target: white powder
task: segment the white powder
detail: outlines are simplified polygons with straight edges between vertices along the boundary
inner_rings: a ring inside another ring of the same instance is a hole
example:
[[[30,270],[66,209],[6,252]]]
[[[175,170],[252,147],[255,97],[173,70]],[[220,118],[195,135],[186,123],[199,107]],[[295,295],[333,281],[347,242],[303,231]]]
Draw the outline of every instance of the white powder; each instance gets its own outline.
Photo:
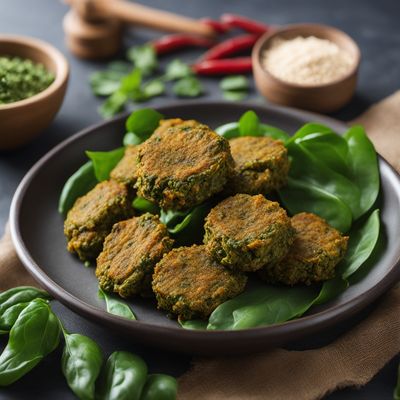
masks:
[[[330,41],[311,36],[309,37],[298,37],[288,40],[276,39],[272,42],[271,47],[264,52],[263,57],[263,65],[271,74],[280,79],[287,82],[306,85],[315,85],[329,83],[334,81],[344,76],[351,68],[354,63],[354,59],[345,51],[341,49],[334,43]]]

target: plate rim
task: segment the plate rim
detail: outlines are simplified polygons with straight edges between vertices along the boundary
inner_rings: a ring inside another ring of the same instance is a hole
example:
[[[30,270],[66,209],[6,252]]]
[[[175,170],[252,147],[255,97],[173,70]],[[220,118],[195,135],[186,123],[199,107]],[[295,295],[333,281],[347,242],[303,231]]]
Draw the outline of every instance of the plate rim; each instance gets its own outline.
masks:
[[[31,256],[22,238],[18,223],[21,204],[25,193],[30,183],[43,166],[60,151],[79,138],[89,134],[99,128],[125,119],[129,111],[111,119],[90,125],[67,138],[58,144],[39,159],[28,171],[19,184],[13,197],[10,209],[10,226],[11,236],[18,256],[27,270],[41,286],[45,288],[51,295],[72,310],[94,321],[103,322],[123,330],[135,330],[139,334],[151,333],[156,334],[163,334],[166,338],[185,339],[189,336],[211,342],[217,338],[223,340],[250,339],[261,336],[266,338],[278,336],[282,334],[289,335],[310,333],[327,327],[331,321],[339,322],[353,315],[382,295],[400,279],[400,254],[396,261],[390,266],[390,271],[374,286],[349,301],[307,316],[277,324],[240,330],[191,330],[170,326],[164,326],[144,321],[133,321],[111,314],[88,303],[76,297],[50,278]],[[194,102],[179,101],[152,107],[158,110],[190,105],[201,106],[227,106],[241,108],[262,108],[270,112],[308,118],[311,121],[315,119],[336,125],[346,126],[346,122],[341,121],[322,115],[293,108],[252,102],[233,103],[226,101],[211,101],[203,100]],[[400,174],[378,153],[380,163],[390,171],[400,183]]]

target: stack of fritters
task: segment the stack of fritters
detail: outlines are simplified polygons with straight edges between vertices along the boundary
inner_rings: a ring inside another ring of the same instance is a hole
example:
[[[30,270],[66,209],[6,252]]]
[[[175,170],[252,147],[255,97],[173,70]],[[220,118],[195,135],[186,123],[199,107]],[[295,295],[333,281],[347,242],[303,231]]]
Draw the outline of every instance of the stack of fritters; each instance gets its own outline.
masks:
[[[266,137],[240,137],[228,141],[204,125],[192,120],[171,119],[163,121],[150,138],[140,145],[127,147],[123,158],[111,173],[110,180],[100,183],[89,193],[76,201],[65,222],[65,232],[69,240],[68,249],[84,260],[97,257],[96,274],[103,289],[124,296],[155,294],[159,307],[183,319],[208,317],[217,306],[242,292],[247,280],[245,273],[255,271],[268,282],[292,285],[300,283],[309,284],[332,278],[337,264],[344,255],[348,240],[316,215],[305,213],[299,214],[290,219],[277,202],[267,200],[264,195],[280,188],[286,183],[289,167],[287,151],[282,142]],[[162,224],[157,216],[146,214],[132,218],[131,200],[135,190],[141,196],[167,210],[187,210],[217,195],[222,200],[210,212],[205,221],[204,244],[172,249],[173,243],[166,226]]]

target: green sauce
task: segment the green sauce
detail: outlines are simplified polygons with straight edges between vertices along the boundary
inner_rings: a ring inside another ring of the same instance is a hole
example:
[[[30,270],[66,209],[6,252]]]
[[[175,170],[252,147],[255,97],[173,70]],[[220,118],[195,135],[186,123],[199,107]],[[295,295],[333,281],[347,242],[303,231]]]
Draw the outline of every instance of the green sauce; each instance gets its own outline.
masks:
[[[41,64],[35,63],[28,59],[23,59],[16,57],[0,56],[0,105],[19,101],[30,97],[46,89],[54,80],[54,75],[50,72]]]

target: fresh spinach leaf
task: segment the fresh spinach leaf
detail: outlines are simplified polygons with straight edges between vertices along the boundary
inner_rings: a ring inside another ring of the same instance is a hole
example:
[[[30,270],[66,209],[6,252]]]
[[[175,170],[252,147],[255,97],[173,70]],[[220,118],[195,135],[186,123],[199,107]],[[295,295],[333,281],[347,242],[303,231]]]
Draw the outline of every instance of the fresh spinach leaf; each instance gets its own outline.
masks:
[[[152,214],[158,214],[161,212],[160,211],[159,207],[155,204],[146,199],[140,197],[136,197],[133,201],[132,204],[133,208],[141,212],[148,212]]]
[[[360,126],[354,126],[345,133],[344,137],[348,145],[347,161],[350,173],[350,178],[358,187],[361,193],[360,202],[360,210],[354,217],[356,219],[370,210],[378,196],[380,184],[378,161],[377,155],[373,145],[365,133],[364,129]]]
[[[188,64],[185,63],[178,59],[175,59],[168,64],[166,68],[166,72],[164,78],[167,81],[172,81],[188,77],[193,75],[193,72]]]
[[[290,136],[286,132],[276,127],[270,125],[264,124],[260,124],[260,130],[263,136],[267,136],[273,138],[273,139],[282,140],[284,143]]]
[[[178,386],[177,382],[175,378],[171,376],[162,374],[152,374],[148,376],[148,377],[141,396],[139,400],[176,400],[177,396],[177,392]]]
[[[357,221],[349,232],[349,239],[347,251],[344,258],[339,265],[338,269],[342,276],[347,279],[360,268],[363,263],[369,258],[373,251],[379,238],[380,228],[379,210],[375,209],[365,221]]]
[[[140,398],[147,379],[147,365],[141,358],[131,353],[123,351],[118,351],[111,354],[111,355],[108,359],[99,379],[98,399],[102,400],[139,400]]]
[[[137,319],[135,315],[129,306],[124,302],[103,291],[100,287],[98,294],[100,298],[104,299],[106,303],[107,312],[111,314],[116,315],[128,319],[133,320]]]
[[[142,74],[146,76],[150,75],[157,69],[158,65],[157,56],[153,46],[149,45],[145,45],[141,46],[136,46],[129,49],[127,53],[127,58],[134,63],[135,67],[141,70]]]
[[[66,182],[62,190],[59,200],[58,209],[59,213],[65,216],[70,209],[71,209],[77,198],[82,196],[91,190],[98,182],[96,178],[92,161],[88,161],[77,170]]]
[[[71,334],[64,332],[65,344],[61,361],[62,371],[66,379],[68,385],[77,397],[82,400],[95,400],[95,382],[100,372],[103,361],[103,356],[102,351],[96,342],[86,336],[79,334]]]
[[[352,214],[350,209],[338,196],[334,194],[327,188],[319,187],[311,182],[303,181],[299,179],[292,178],[289,176],[287,185],[279,190],[279,196],[284,206],[289,210],[292,215],[305,211],[317,214],[326,220],[332,226],[342,232],[346,232],[350,229],[352,222]]]
[[[318,295],[312,302],[309,306],[323,304],[333,299],[346,290],[349,286],[348,281],[340,276],[334,278],[324,282]]]
[[[220,329],[225,329],[235,330],[268,325],[275,324],[287,321],[303,314],[309,307],[318,294],[318,289],[311,287],[278,287],[265,284],[265,286],[250,290],[220,305],[214,310],[209,319],[207,329],[211,330]]]
[[[123,142],[124,146],[135,145],[137,145],[143,142],[143,140],[138,136],[132,132],[128,132],[124,135],[123,140]]]
[[[204,91],[201,82],[197,78],[193,76],[189,76],[181,79],[177,81],[174,85],[172,89],[175,94],[179,97],[197,97],[203,94]]]
[[[299,139],[303,138],[311,134],[326,134],[335,133],[332,129],[325,125],[318,123],[312,122],[304,124],[300,129],[296,131],[294,135],[290,137],[289,141],[288,139],[288,144],[294,142]]]
[[[93,164],[94,173],[99,183],[109,178],[111,172],[122,158],[124,154],[125,150],[122,146],[121,148],[106,152],[100,152],[86,151],[86,155],[90,158]]]
[[[242,75],[231,75],[233,76],[228,76],[222,79],[219,85],[220,89],[225,92],[226,91],[233,91],[246,92],[249,88],[249,82],[246,76]]]
[[[250,110],[250,111],[245,112],[241,117],[239,121],[239,132],[240,136],[262,136],[262,134],[260,130],[260,122],[258,117],[256,113],[255,112]]]
[[[20,313],[15,323],[11,329],[8,342],[3,352],[0,356],[0,386],[7,386],[18,380],[36,366],[45,356],[51,352],[58,346],[60,337],[60,325],[58,319],[51,310],[47,302],[40,297],[31,301],[27,307]]]
[[[229,140],[230,139],[240,136],[239,129],[239,123],[237,122],[232,122],[220,126],[215,129],[215,132],[219,135],[224,137]]]
[[[178,322],[182,328],[192,330],[207,329],[208,321],[206,320],[202,320],[198,319],[194,320],[183,320],[179,318],[178,317]]]
[[[0,318],[0,328],[6,332],[8,332],[12,327],[18,318],[18,317],[23,310],[31,303],[27,302],[21,302],[23,303],[18,303],[11,306],[6,309],[1,313]]]
[[[142,108],[144,109],[137,110],[131,113],[126,122],[126,127],[127,131],[135,134],[141,141],[145,141],[154,131],[158,127],[160,120],[165,117],[158,112],[152,109],[148,108]]]

